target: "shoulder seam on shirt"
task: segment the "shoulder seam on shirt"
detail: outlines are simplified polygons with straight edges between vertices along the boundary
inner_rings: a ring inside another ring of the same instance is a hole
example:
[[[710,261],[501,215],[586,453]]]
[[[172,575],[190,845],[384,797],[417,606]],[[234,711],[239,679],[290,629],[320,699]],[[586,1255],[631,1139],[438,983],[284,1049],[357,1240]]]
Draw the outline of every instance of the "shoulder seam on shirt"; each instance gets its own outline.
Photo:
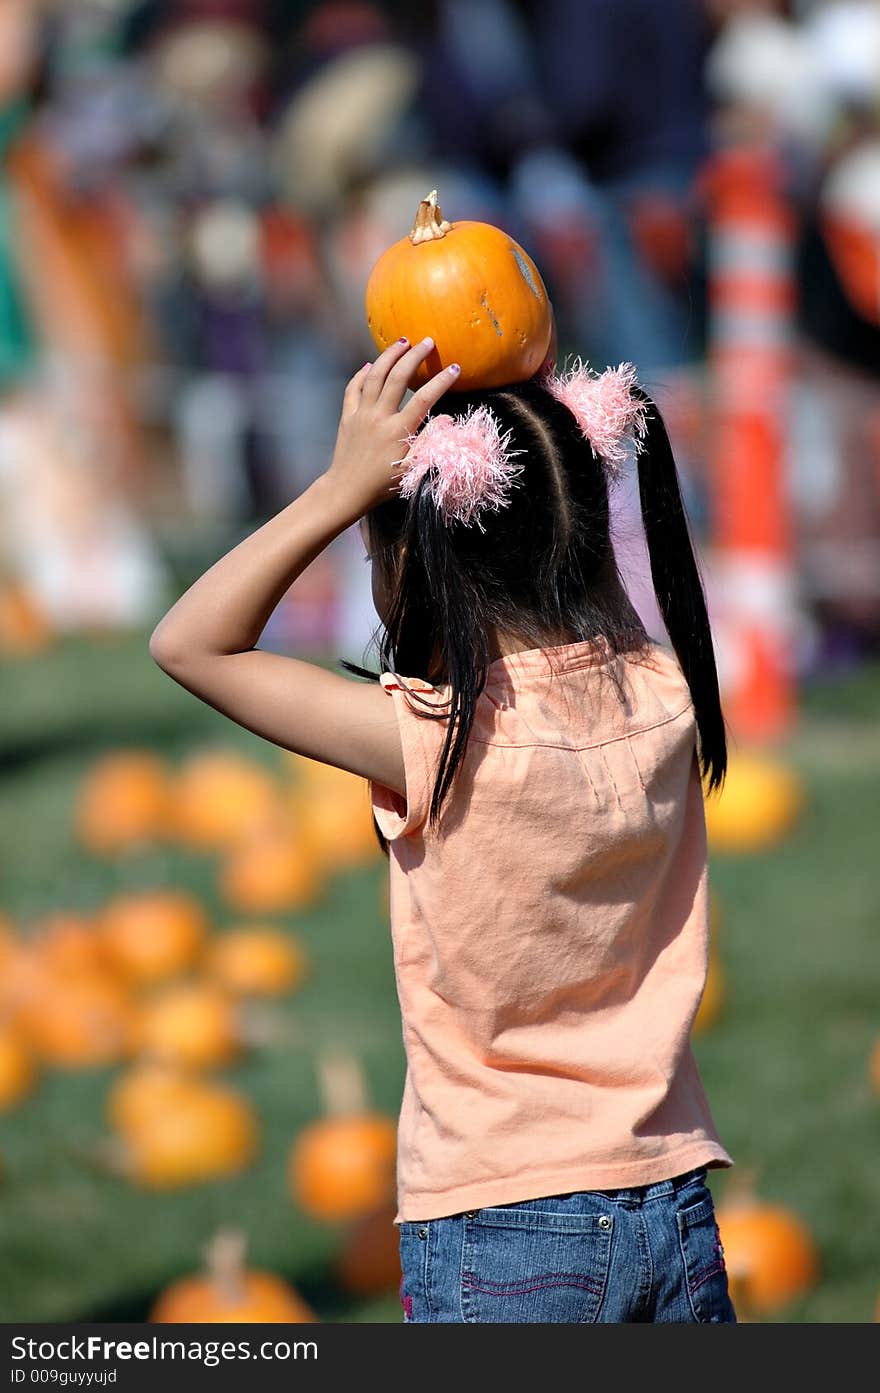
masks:
[[[595,748],[646,733],[678,719],[694,708],[691,700],[683,709],[672,715],[642,727],[581,745],[564,745],[549,741],[505,742],[487,739],[474,734],[469,738],[475,742],[505,748],[555,748],[571,750],[573,752],[591,748]]]

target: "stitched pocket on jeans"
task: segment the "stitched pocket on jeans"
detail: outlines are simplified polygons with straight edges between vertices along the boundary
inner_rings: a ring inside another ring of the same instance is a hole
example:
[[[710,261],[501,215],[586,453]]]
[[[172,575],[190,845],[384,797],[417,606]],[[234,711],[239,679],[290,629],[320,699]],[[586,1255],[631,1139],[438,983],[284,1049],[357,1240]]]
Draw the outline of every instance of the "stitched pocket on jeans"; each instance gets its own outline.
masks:
[[[466,1217],[463,1242],[461,1288],[462,1315],[465,1323],[592,1323],[597,1319],[607,1284],[614,1221],[610,1215],[588,1215],[489,1207]]]
[[[427,1245],[426,1239],[418,1235],[427,1227],[411,1221],[404,1221],[398,1225],[401,1273],[398,1291],[404,1323],[423,1322],[428,1319],[425,1296],[425,1272]]]
[[[686,1288],[690,1305],[696,1320],[701,1323],[736,1322],[736,1317],[729,1293],[726,1266],[711,1193],[707,1191],[700,1199],[678,1210],[676,1215]]]

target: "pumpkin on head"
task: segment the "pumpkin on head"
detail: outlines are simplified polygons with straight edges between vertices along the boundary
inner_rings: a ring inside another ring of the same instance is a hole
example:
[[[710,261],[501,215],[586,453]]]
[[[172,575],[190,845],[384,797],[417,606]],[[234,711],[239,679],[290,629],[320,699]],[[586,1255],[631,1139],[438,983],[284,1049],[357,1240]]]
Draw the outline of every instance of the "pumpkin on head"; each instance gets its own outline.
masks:
[[[453,390],[464,391],[492,388],[530,379],[544,366],[552,352],[554,333],[553,311],[538,268],[522,247],[502,229],[477,220],[450,222],[443,218],[434,189],[420,204],[411,232],[387,249],[373,267],[367,285],[365,303],[368,326],[380,352],[404,335],[414,344],[427,335],[434,339],[434,347],[412,375],[413,385],[421,386],[447,365],[457,361],[462,368]]]

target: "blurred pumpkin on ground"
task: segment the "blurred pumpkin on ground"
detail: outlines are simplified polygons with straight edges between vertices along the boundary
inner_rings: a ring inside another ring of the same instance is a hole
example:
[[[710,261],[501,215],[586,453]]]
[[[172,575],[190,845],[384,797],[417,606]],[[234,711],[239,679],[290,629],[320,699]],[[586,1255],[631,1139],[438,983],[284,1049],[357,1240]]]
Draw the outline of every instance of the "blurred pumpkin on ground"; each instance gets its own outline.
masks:
[[[357,1297],[367,1297],[398,1290],[401,1274],[399,1233],[394,1221],[396,1214],[396,1203],[392,1201],[356,1220],[348,1234],[335,1265],[337,1279],[344,1290]]]
[[[277,913],[314,904],[323,890],[324,879],[309,841],[291,816],[283,814],[264,824],[236,846],[225,859],[219,870],[218,888],[225,901],[238,912],[249,914]]]
[[[325,1055],[318,1061],[326,1115],[307,1125],[297,1136],[288,1155],[288,1179],[295,1202],[311,1217],[327,1221],[356,1218],[370,1213],[393,1197],[396,1181],[397,1126],[393,1119],[370,1109],[361,1068],[352,1055]]]
[[[122,1135],[133,1133],[151,1124],[157,1114],[176,1103],[193,1085],[195,1080],[192,1074],[173,1065],[147,1062],[133,1065],[116,1078],[108,1093],[105,1108],[105,1115],[110,1126]]]
[[[163,981],[190,968],[201,954],[208,932],[207,916],[199,900],[184,891],[158,890],[119,895],[105,907],[99,918],[99,930],[108,958],[134,984],[147,985]]]
[[[269,926],[249,925],[228,931],[215,938],[210,945],[205,963],[207,973],[230,992],[245,996],[274,997],[285,995],[301,984],[308,970],[308,960],[305,947],[296,937]]]
[[[748,852],[764,850],[778,843],[794,826],[805,805],[805,797],[801,781],[794,772],[769,756],[755,753],[739,753],[731,756],[722,792],[712,794],[705,803],[707,833],[710,850],[720,852]]]
[[[724,1000],[724,981],[720,958],[716,951],[710,951],[707,975],[704,991],[693,1024],[693,1032],[698,1035],[705,1032],[715,1024],[721,1013]]]
[[[67,1069],[87,1068],[117,1061],[128,1052],[131,1018],[131,1000],[123,984],[108,972],[87,971],[70,974],[47,973],[44,968],[44,978],[32,995],[20,1005],[16,1018],[26,1040],[45,1063],[55,1067]]]
[[[171,829],[185,846],[195,851],[213,851],[227,849],[257,829],[277,811],[280,790],[268,770],[233,750],[209,749],[194,753],[185,761],[175,780]]]
[[[95,855],[112,855],[154,841],[165,833],[170,809],[171,779],[165,762],[148,751],[126,750],[108,753],[94,763],[80,784],[75,804],[75,827],[79,841]]]
[[[18,1031],[12,1025],[0,1021],[0,1113],[11,1110],[33,1090],[37,1079],[37,1067],[31,1051]]]
[[[0,585],[0,654],[6,656],[27,655],[44,649],[52,642],[54,635],[51,623],[34,596],[21,584],[10,581]]]
[[[246,1267],[246,1240],[240,1230],[228,1229],[217,1233],[206,1249],[206,1271],[202,1274],[178,1279],[161,1294],[152,1307],[148,1319],[152,1323],[309,1323],[318,1320],[315,1314],[289,1283],[274,1274]]]
[[[243,1046],[243,1030],[236,1004],[227,991],[216,983],[188,980],[159,987],[136,1005],[130,1036],[132,1049],[144,1060],[197,1069],[217,1067],[227,1064],[237,1057]]]
[[[735,1281],[739,1302],[746,1313],[774,1313],[811,1289],[819,1277],[819,1261],[817,1249],[808,1228],[796,1214],[784,1206],[760,1201],[744,1180],[735,1189],[731,1182],[723,1201],[716,1208],[716,1216],[729,1275]]]
[[[197,1184],[244,1171],[255,1159],[259,1144],[259,1125],[251,1102],[229,1087],[194,1081],[190,1086],[168,1087],[158,1106],[139,1100],[127,1114],[128,1121],[137,1116],[137,1125],[127,1125],[123,1136],[116,1138],[112,1150],[113,1167],[145,1189],[164,1190]],[[127,1107],[124,1103],[121,1116],[126,1117]]]

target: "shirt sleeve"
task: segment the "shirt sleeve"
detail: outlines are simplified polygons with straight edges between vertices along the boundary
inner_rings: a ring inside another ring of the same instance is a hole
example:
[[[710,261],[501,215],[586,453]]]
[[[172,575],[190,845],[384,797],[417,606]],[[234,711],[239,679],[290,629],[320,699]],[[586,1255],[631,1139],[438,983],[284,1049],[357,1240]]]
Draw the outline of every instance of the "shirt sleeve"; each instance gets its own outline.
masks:
[[[402,798],[398,793],[375,781],[370,781],[372,807],[380,830],[389,841],[416,833],[423,828],[427,818],[441,750],[446,736],[447,722],[420,714],[422,707],[429,712],[429,704],[408,693],[434,693],[437,689],[418,678],[400,678],[389,671],[380,674],[380,683],[393,703],[400,734],[405,769],[406,797]]]

